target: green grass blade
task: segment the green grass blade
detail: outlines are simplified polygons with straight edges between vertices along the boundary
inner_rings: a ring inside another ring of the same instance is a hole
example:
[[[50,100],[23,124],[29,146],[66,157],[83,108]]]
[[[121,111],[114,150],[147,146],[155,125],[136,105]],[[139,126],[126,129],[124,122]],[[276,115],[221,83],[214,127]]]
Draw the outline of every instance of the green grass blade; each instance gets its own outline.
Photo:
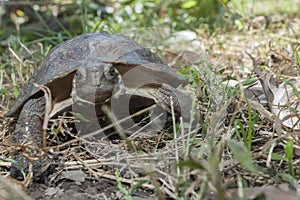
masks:
[[[254,166],[250,151],[246,148],[244,144],[241,143],[234,140],[230,140],[228,143],[228,145],[230,149],[233,153],[235,158],[248,170],[254,173],[257,173],[258,169]]]

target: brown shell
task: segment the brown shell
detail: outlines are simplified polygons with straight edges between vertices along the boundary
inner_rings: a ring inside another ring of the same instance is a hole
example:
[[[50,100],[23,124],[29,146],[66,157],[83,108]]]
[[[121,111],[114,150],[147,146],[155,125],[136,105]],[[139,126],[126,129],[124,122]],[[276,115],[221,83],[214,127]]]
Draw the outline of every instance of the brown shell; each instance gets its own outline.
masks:
[[[186,80],[177,74],[158,57],[147,49],[130,39],[124,36],[104,33],[89,33],[75,37],[60,44],[53,48],[31,77],[24,86],[19,96],[9,111],[5,116],[17,116],[19,113],[21,108],[27,100],[38,94],[39,88],[34,85],[46,85],[58,90],[57,94],[52,92],[52,96],[61,93],[66,94],[59,97],[61,101],[69,97],[71,86],[71,81],[74,73],[80,66],[84,66],[88,64],[90,60],[96,60],[100,62],[110,63],[114,64],[119,72],[123,75],[128,71],[136,68],[139,74],[138,77],[131,77],[125,81],[125,86],[134,87],[139,84],[138,78],[143,79],[146,77],[150,77],[159,83],[166,83],[174,87],[176,87],[182,84],[186,84]],[[62,85],[66,85],[66,87],[61,87]]]

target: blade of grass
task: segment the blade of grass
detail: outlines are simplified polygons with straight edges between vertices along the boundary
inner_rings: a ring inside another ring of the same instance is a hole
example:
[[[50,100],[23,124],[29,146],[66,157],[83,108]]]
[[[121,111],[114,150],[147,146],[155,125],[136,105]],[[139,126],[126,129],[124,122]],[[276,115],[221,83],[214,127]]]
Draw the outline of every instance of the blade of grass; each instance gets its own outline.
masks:
[[[251,152],[246,148],[244,144],[241,144],[241,143],[234,140],[230,140],[228,143],[228,146],[233,153],[235,158],[248,170],[254,173],[257,173],[258,171],[256,167],[254,166],[253,161],[251,156]]]

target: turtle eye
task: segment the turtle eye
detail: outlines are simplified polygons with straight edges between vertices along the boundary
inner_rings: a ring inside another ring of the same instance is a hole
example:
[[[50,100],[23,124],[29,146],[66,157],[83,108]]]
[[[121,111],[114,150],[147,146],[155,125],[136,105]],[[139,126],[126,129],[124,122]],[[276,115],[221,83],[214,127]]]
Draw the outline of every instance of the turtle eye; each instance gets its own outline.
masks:
[[[104,77],[108,80],[112,80],[116,78],[117,74],[117,72],[114,66],[110,64],[106,64],[108,65],[105,65],[104,70]]]
[[[75,77],[78,79],[80,79],[82,75],[78,70],[75,74]]]
[[[75,74],[75,78],[79,80],[82,79],[84,79],[85,75],[84,70],[82,70],[78,69]]]
[[[109,70],[109,75],[113,77],[117,74],[116,73],[114,66],[111,66]]]

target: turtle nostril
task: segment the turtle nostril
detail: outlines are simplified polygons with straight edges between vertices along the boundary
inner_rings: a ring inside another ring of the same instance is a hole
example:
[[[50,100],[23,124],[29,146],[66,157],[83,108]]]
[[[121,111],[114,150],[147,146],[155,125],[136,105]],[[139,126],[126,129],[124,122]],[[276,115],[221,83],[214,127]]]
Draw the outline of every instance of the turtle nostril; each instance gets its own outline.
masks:
[[[115,76],[116,72],[114,67],[111,67],[109,71],[109,73],[111,76]]]
[[[93,67],[91,70],[92,73],[95,73],[99,72],[99,68],[97,67]]]

